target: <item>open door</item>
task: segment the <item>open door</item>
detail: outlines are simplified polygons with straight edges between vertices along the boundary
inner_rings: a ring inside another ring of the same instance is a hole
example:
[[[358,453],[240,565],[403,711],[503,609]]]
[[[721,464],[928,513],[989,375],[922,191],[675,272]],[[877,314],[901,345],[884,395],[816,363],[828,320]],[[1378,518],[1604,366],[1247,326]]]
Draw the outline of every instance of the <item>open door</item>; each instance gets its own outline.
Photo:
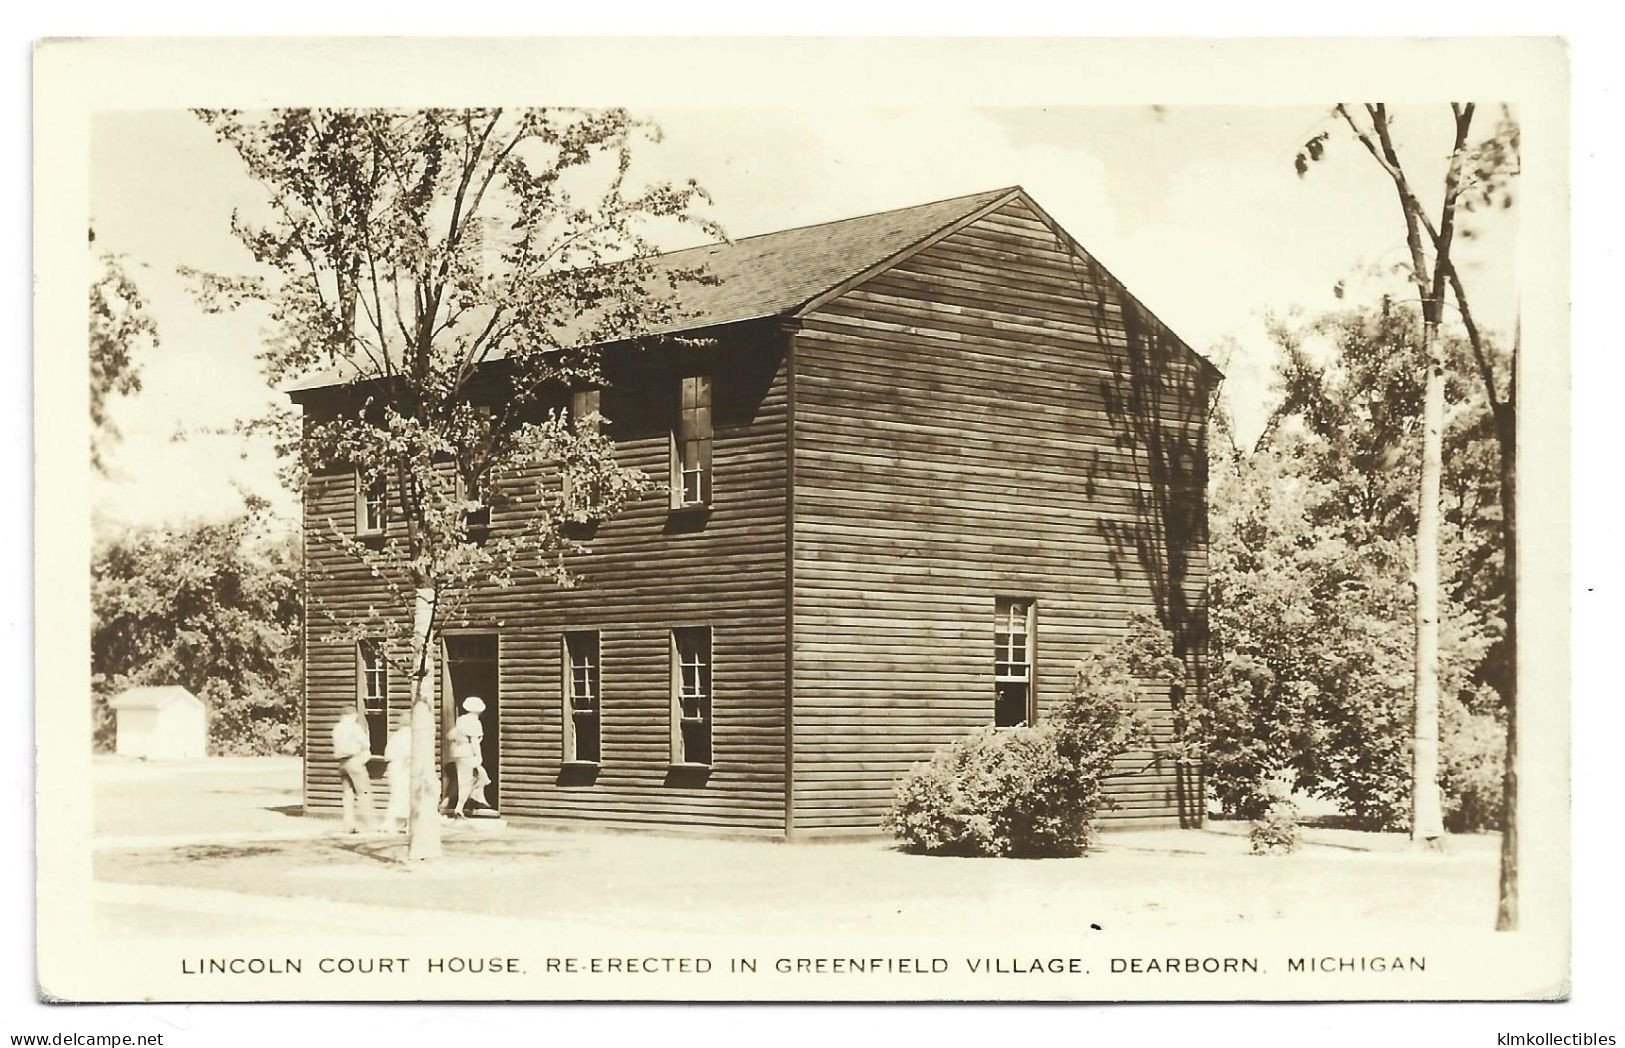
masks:
[[[448,709],[443,709],[443,723],[449,726],[462,711],[463,700],[470,696],[479,696],[486,704],[480,716],[484,733],[482,751],[484,768],[491,781],[484,794],[492,807],[500,810],[500,712],[498,638],[496,634],[457,634],[444,637],[442,687]],[[447,766],[445,737],[442,731],[442,765]]]

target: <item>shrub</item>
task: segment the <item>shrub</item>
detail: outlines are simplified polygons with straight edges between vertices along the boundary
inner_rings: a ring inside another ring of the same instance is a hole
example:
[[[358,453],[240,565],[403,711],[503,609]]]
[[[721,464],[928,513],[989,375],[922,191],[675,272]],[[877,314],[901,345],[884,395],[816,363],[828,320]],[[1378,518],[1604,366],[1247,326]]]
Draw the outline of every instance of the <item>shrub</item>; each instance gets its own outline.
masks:
[[[1120,651],[1084,659],[1078,666],[1070,695],[1040,725],[1005,729],[983,728],[937,751],[929,762],[914,766],[899,785],[884,824],[906,851],[941,855],[1031,857],[1077,855],[1089,847],[1094,816],[1106,802],[1102,783],[1115,757],[1144,740],[1144,730],[1133,710],[1137,686]]]
[[[1176,709],[1176,723],[1187,752],[1203,766],[1206,785],[1226,815],[1244,819],[1260,819],[1271,807],[1270,776],[1279,773],[1284,748],[1276,743],[1263,716],[1258,714],[1275,682],[1269,666],[1244,654],[1227,658],[1211,669],[1203,702],[1196,697]]]
[[[113,695],[96,687],[96,683],[93,678],[92,705],[92,740],[93,752],[101,753],[114,751],[116,744],[116,714],[109,703]]]
[[[1299,843],[1300,825],[1300,813],[1298,807],[1284,792],[1272,791],[1271,799],[1267,808],[1260,817],[1252,822],[1250,832],[1251,851],[1255,854],[1292,853]]]
[[[997,856],[1074,854],[1081,848],[1079,826],[1086,819],[1086,801],[1079,791],[1068,788],[1071,769],[1060,755],[1057,732],[1050,726],[1003,729],[984,728],[938,751],[928,764],[917,767],[898,788],[889,828],[908,850],[933,854]]]
[[[1443,795],[1445,826],[1452,832],[1467,832],[1500,828],[1506,731],[1504,724],[1492,715],[1470,710],[1458,701],[1448,699],[1441,702],[1440,745],[1440,787]]]

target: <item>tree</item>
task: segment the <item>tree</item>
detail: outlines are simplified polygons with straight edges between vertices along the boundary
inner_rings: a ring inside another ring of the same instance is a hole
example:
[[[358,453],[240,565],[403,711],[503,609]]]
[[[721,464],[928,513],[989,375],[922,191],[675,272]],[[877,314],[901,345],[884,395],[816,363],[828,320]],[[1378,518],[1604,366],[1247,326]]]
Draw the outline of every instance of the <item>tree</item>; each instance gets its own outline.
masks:
[[[1276,324],[1274,333],[1282,352],[1275,379],[1281,401],[1251,453],[1216,453],[1210,554],[1211,675],[1182,732],[1199,745],[1219,800],[1234,814],[1256,818],[1267,805],[1270,780],[1285,775],[1298,788],[1334,800],[1357,823],[1374,828],[1403,827],[1409,822],[1409,710],[1415,635],[1405,627],[1415,597],[1410,581],[1422,390],[1419,310],[1386,301],[1373,308],[1334,313],[1300,325]],[[1443,347],[1453,378],[1446,384],[1440,598],[1441,757],[1445,814],[1453,827],[1474,828],[1495,817],[1484,808],[1500,791],[1483,781],[1487,767],[1499,766],[1502,729],[1497,661],[1491,656],[1502,636],[1495,441],[1488,431],[1489,411],[1474,383],[1454,377],[1469,352],[1460,338],[1446,338]]]
[[[100,258],[101,271],[89,288],[89,337],[91,437],[90,450],[92,468],[105,472],[107,447],[120,436],[109,416],[109,401],[113,396],[133,394],[141,389],[139,356],[158,345],[157,327],[147,312],[145,300],[115,254],[103,253]],[[94,227],[89,232],[89,243],[96,243]]]
[[[1333,111],[1391,180],[1401,206],[1411,264],[1410,274],[1423,310],[1427,381],[1424,399],[1424,456],[1420,481],[1417,561],[1416,775],[1413,784],[1413,838],[1428,839],[1437,805],[1437,699],[1435,663],[1437,620],[1436,612],[1438,458],[1444,364],[1434,350],[1447,289],[1453,300],[1491,411],[1500,454],[1501,531],[1506,592],[1507,740],[1503,789],[1501,877],[1496,928],[1507,931],[1517,926],[1516,567],[1516,359],[1504,379],[1497,373],[1488,344],[1475,321],[1463,283],[1452,261],[1452,247],[1460,216],[1479,207],[1511,207],[1520,166],[1520,132],[1507,108],[1493,134],[1475,146],[1468,144],[1476,106],[1471,103],[1451,103],[1454,130],[1436,223],[1421,202],[1394,146],[1391,115],[1381,102],[1363,105],[1364,121],[1349,104],[1338,104]],[[1300,175],[1323,154],[1328,132],[1313,137],[1296,159]]]
[[[656,280],[652,235],[664,223],[720,231],[693,212],[707,198],[694,182],[628,189],[634,144],[659,138],[657,130],[619,110],[297,110],[248,117],[230,110],[198,114],[239,157],[266,197],[268,219],[258,224],[234,215],[233,228],[267,273],[239,278],[200,274],[205,302],[215,309],[254,299],[269,307],[275,334],[260,355],[268,380],[277,385],[321,369],[344,391],[306,421],[301,453],[307,470],[351,469],[405,527],[373,546],[333,528],[332,539],[392,589],[396,606],[364,627],[393,629],[409,639],[413,745],[409,860],[440,854],[434,668],[440,628],[449,613],[478,587],[511,585],[524,576],[571,582],[565,556],[582,548],[568,528],[571,521],[609,517],[642,489],[643,478],[618,466],[593,409],[572,420],[549,404],[558,390],[595,388],[605,382],[595,345],[635,339],[678,318],[675,290],[699,272],[671,272]]]
[[[145,684],[181,684],[197,694],[209,708],[209,744],[214,753],[294,753],[300,748],[298,639],[301,620],[298,545],[289,535],[268,529],[262,507],[257,507],[224,521],[130,529],[99,543],[93,552],[91,657],[97,744],[104,749],[112,745],[113,723],[107,701],[128,687]]]

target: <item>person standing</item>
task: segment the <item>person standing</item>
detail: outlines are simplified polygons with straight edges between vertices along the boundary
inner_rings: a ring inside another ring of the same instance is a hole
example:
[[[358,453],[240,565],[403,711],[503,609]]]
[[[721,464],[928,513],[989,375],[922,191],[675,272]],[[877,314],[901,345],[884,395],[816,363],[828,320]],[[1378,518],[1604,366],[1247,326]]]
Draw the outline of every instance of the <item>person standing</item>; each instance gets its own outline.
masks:
[[[479,779],[486,779],[482,764],[483,725],[479,715],[486,709],[483,700],[476,696],[468,696],[463,703],[464,713],[455,720],[448,733],[448,756],[454,765],[456,777],[456,790],[451,814],[457,818],[464,817],[464,808],[478,789],[483,804],[484,783]]]
[[[339,762],[342,794],[343,827],[345,832],[354,833],[362,829],[370,829],[374,818],[371,781],[367,765],[372,756],[370,749],[370,735],[357,710],[348,707],[340,716],[332,731],[333,756]]]
[[[389,737],[385,750],[384,757],[387,762],[386,779],[388,786],[388,802],[384,826],[387,833],[401,833],[410,817],[410,775],[411,729],[410,725],[403,725],[395,730]]]

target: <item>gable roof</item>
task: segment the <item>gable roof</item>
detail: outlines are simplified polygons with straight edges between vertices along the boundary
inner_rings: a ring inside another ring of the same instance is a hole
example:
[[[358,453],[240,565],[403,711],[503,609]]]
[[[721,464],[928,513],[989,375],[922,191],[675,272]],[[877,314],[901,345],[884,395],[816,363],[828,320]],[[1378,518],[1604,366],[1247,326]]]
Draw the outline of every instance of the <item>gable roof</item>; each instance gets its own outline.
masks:
[[[867,215],[778,231],[661,254],[652,258],[652,281],[662,286],[673,271],[703,269],[709,279],[679,283],[682,318],[644,331],[644,335],[666,335],[779,316],[800,315],[1018,198],[1023,201],[1076,250],[1082,250],[1018,185]],[[348,377],[337,371],[324,371],[283,388],[290,394],[345,382]],[[1216,374],[1218,369],[1200,354],[1191,353]]]
[[[176,702],[182,702],[201,707],[204,703],[184,687],[177,685],[167,686],[138,686],[127,689],[111,700],[110,705],[113,709],[156,709],[165,707]]]
[[[664,254],[653,259],[659,278],[672,270],[702,268],[717,282],[684,285],[680,291],[686,316],[679,322],[647,333],[661,334],[789,314],[874,267],[981,216],[1021,192],[1011,187],[873,214],[768,233]]]

